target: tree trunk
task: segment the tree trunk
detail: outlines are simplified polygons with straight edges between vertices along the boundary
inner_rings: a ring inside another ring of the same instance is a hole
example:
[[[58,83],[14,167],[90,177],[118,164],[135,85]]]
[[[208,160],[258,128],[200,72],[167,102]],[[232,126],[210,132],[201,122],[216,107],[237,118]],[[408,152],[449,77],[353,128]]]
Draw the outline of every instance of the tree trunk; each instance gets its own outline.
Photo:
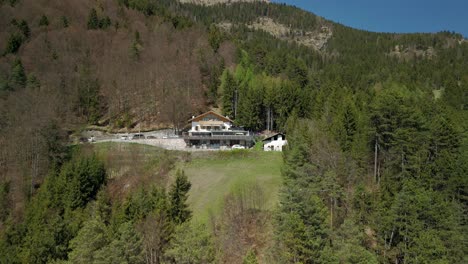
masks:
[[[390,249],[392,242],[393,242],[394,232],[395,227],[393,227],[392,230],[389,243],[388,245],[388,249]]]
[[[377,177],[378,181],[377,184],[380,185],[381,179],[381,173],[380,175],[381,168],[381,164],[382,163],[378,162],[377,173]]]
[[[238,91],[236,88],[235,92],[234,103],[234,118],[237,118],[237,114],[238,98]]]
[[[271,118],[270,125],[271,130],[274,130],[274,120],[273,109],[270,109],[271,112],[270,115]]]
[[[376,183],[378,183],[377,174],[377,169],[378,153],[378,147],[377,138],[375,142],[374,153],[374,178]]]
[[[333,230],[333,214],[334,206],[333,199],[331,196],[330,201],[331,204],[330,209],[330,229]]]

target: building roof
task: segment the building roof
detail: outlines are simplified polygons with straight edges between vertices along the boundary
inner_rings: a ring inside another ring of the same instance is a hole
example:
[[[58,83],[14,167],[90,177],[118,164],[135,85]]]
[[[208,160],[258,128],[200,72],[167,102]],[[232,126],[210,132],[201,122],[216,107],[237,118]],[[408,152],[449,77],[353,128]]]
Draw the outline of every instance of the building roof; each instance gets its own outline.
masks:
[[[279,135],[281,135],[283,138],[284,140],[286,135],[283,133],[277,133],[275,134],[274,134],[262,140],[262,141],[266,141],[271,139]]]
[[[213,111],[209,111],[207,112],[202,114],[192,118],[192,119],[189,120],[189,122],[198,121],[202,120],[202,118],[210,114],[215,116],[221,120],[225,122],[233,122],[232,120],[227,117],[221,115]]]
[[[224,122],[222,121],[199,121],[199,124],[203,126],[220,126],[224,124]]]

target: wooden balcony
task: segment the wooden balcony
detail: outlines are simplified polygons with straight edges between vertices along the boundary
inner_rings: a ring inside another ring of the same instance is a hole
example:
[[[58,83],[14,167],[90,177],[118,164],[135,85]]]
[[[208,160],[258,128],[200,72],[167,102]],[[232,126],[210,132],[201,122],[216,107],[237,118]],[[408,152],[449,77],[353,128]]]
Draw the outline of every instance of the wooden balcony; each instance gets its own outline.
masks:
[[[236,140],[253,141],[254,137],[252,133],[247,132],[247,133],[243,135],[241,135],[229,134],[231,135],[219,133],[221,134],[214,134],[208,133],[204,134],[200,133],[195,135],[191,135],[190,133],[185,133],[184,132],[183,137],[185,141],[192,140]]]

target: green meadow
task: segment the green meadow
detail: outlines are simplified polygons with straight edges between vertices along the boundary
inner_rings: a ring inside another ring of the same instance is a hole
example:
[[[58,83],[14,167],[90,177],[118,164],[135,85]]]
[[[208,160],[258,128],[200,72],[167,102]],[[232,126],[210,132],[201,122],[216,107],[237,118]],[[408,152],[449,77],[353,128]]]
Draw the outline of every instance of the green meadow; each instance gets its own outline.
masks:
[[[226,196],[248,188],[254,186],[258,186],[265,201],[264,209],[273,209],[278,201],[278,193],[281,182],[281,175],[282,157],[281,153],[254,151],[247,150],[247,151],[220,152],[194,156],[191,161],[180,166],[185,172],[192,184],[188,202],[193,211],[194,220],[205,221],[210,214],[218,215],[223,207],[223,201]]]
[[[169,186],[172,182],[177,169],[183,169],[192,185],[189,195],[188,203],[193,212],[194,219],[198,221],[206,221],[210,214],[218,216],[223,208],[224,200],[227,195],[248,191],[261,193],[262,209],[269,210],[273,209],[278,201],[278,192],[282,181],[281,177],[282,153],[274,152],[265,152],[258,150],[241,150],[216,152],[212,151],[191,153],[178,151],[171,151],[148,145],[125,143],[101,143],[91,145],[94,152],[105,162],[109,177],[116,182],[122,181],[121,185],[146,186],[152,184]],[[167,181],[164,175],[155,176],[153,175],[166,171],[168,175]]]

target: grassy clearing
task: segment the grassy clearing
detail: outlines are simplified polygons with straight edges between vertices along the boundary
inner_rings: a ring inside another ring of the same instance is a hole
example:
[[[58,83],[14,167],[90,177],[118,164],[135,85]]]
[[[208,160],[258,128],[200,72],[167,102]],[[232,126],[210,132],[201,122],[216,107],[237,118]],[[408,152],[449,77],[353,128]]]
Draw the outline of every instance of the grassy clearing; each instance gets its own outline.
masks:
[[[168,187],[171,183],[175,174],[175,168],[183,169],[191,182],[192,186],[189,196],[189,201],[195,220],[206,221],[211,212],[218,217],[223,208],[224,198],[229,194],[233,194],[244,191],[252,186],[259,187],[264,201],[263,209],[272,209],[278,202],[278,191],[281,184],[281,175],[282,157],[281,153],[246,150],[215,152],[199,152],[193,153],[165,150],[157,147],[139,144],[125,143],[109,143],[84,145],[82,151],[94,153],[104,161],[110,178],[109,189],[112,196],[122,197],[142,186],[148,186],[154,184]]]
[[[189,194],[189,202],[194,214],[194,219],[201,221],[206,221],[211,212],[216,216],[221,212],[223,205],[224,197],[230,193],[234,192],[243,186],[250,186],[256,184],[262,188],[265,201],[265,209],[271,209],[277,204],[278,198],[278,191],[281,184],[281,175],[280,170],[282,163],[282,157],[281,153],[266,152],[260,151],[236,151],[234,152],[223,152],[211,153],[194,157],[191,162],[179,165],[185,172],[192,184],[192,188]]]

